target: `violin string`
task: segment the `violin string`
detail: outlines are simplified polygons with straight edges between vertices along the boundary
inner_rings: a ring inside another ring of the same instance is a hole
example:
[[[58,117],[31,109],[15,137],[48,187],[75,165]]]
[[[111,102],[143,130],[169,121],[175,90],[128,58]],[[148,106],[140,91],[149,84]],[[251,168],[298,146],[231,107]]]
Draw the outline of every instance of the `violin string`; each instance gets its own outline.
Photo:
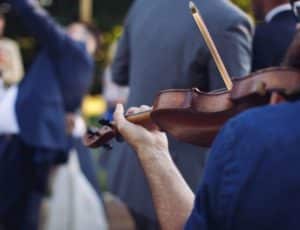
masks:
[[[206,26],[198,9],[194,3],[195,2],[190,1],[189,6],[190,9],[192,13],[194,19],[206,43],[211,53],[222,78],[226,86],[227,90],[231,90],[233,86],[233,84],[230,78],[227,70],[224,64],[212,38]]]

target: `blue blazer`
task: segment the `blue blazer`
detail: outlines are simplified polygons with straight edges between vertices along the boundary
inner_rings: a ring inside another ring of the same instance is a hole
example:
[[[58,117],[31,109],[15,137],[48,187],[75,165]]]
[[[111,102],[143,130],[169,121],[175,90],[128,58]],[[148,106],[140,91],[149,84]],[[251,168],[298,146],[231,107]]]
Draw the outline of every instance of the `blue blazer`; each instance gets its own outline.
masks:
[[[79,108],[83,97],[87,93],[92,79],[93,71],[93,61],[91,57],[87,52],[84,45],[73,40],[50,18],[46,12],[32,1],[26,0],[14,0],[12,3],[13,7],[17,10],[26,26],[40,43],[42,48],[36,59],[20,85],[16,105],[16,110],[18,121],[20,128],[20,135],[23,141],[30,146],[57,151],[64,151],[67,145],[67,140],[65,132],[65,112],[73,112]]]
[[[286,11],[278,14],[268,23],[264,23],[257,25],[257,26],[253,42],[253,52],[252,67],[253,71],[273,66],[279,66],[283,60],[285,54],[295,34],[296,30],[296,19],[292,12],[293,11]]]
[[[39,206],[47,188],[48,174],[51,166],[58,161],[66,160],[68,143],[65,131],[65,112],[73,112],[79,108],[82,98],[89,88],[92,79],[93,63],[83,44],[74,41],[70,38],[64,32],[35,1],[27,0],[11,0],[12,7],[17,10],[25,24],[39,42],[42,48],[24,79],[19,86],[19,91],[16,103],[16,112],[21,134],[10,139],[0,136],[0,225],[4,224],[7,229],[27,229],[31,230],[38,229]]]

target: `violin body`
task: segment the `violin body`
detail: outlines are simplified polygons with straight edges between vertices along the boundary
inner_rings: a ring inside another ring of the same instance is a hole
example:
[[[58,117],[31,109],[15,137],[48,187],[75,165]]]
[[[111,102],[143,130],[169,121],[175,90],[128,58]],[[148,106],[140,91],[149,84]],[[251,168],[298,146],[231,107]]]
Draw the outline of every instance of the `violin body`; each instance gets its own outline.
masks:
[[[202,146],[209,146],[220,128],[226,121],[230,117],[237,113],[230,99],[230,95],[228,91],[222,91],[211,93],[202,92],[197,89],[192,89],[188,90],[168,90],[160,92],[156,98],[154,105],[154,108],[151,114],[151,117],[155,124],[162,130],[175,137],[177,139],[189,143]]]
[[[157,97],[154,103],[154,109],[151,115],[152,120],[162,129],[177,139],[188,143],[205,147],[209,147],[222,126],[231,118],[241,112],[251,108],[268,104],[272,92],[278,92],[288,97],[300,93],[300,72],[295,69],[281,67],[276,68],[271,68],[256,72],[244,78],[236,79],[233,80],[234,85],[231,91],[223,91],[207,93],[195,89],[187,90],[169,90],[160,92]]]
[[[276,92],[281,94],[288,98],[292,98],[300,95],[300,72],[296,69],[285,67],[278,67],[274,68],[270,68],[253,73],[248,76],[243,78],[233,79],[233,88],[229,91],[225,90],[206,93],[197,89],[177,90],[169,90],[161,91],[157,96],[153,105],[153,110],[133,115],[127,116],[128,120],[136,124],[146,127],[153,123],[157,125],[162,130],[173,136],[177,139],[184,142],[205,147],[209,147],[224,124],[229,119],[238,114],[248,109],[269,104],[271,93]],[[90,147],[98,147],[104,144],[118,133],[113,126],[106,126],[85,136],[85,144]]]

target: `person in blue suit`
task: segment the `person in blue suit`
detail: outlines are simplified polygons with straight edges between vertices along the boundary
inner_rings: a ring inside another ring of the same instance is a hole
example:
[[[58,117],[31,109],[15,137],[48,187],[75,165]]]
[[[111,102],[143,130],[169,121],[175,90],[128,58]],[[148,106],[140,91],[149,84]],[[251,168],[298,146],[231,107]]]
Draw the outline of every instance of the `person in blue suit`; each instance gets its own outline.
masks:
[[[252,0],[253,11],[255,17],[259,22],[257,25],[253,41],[253,46],[252,69],[254,71],[265,68],[275,66],[280,66],[283,60],[283,58],[288,48],[291,43],[296,31],[296,19],[293,13],[292,8],[288,0]]]
[[[73,23],[66,30],[61,27],[41,8],[36,0],[10,0],[9,2],[14,10],[18,13],[24,24],[40,44],[41,49],[23,80],[18,86],[10,88],[0,102],[0,112],[1,116],[0,123],[0,227],[11,230],[26,229],[34,230],[38,228],[39,211],[41,200],[47,192],[47,181],[49,172],[53,165],[66,161],[69,149],[65,118],[66,113],[75,113],[80,106],[83,96],[87,93],[92,80],[94,65],[92,56],[97,46],[97,40],[89,26],[82,23]]]

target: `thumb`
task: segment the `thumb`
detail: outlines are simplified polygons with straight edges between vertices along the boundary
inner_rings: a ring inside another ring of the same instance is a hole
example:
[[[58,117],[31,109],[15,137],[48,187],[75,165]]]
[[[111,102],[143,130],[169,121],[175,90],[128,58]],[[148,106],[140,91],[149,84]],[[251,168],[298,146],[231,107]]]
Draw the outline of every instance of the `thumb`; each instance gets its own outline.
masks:
[[[122,104],[117,104],[114,114],[114,120],[118,129],[120,129],[120,127],[124,126],[124,125],[126,122],[126,120],[124,116],[124,108]]]

